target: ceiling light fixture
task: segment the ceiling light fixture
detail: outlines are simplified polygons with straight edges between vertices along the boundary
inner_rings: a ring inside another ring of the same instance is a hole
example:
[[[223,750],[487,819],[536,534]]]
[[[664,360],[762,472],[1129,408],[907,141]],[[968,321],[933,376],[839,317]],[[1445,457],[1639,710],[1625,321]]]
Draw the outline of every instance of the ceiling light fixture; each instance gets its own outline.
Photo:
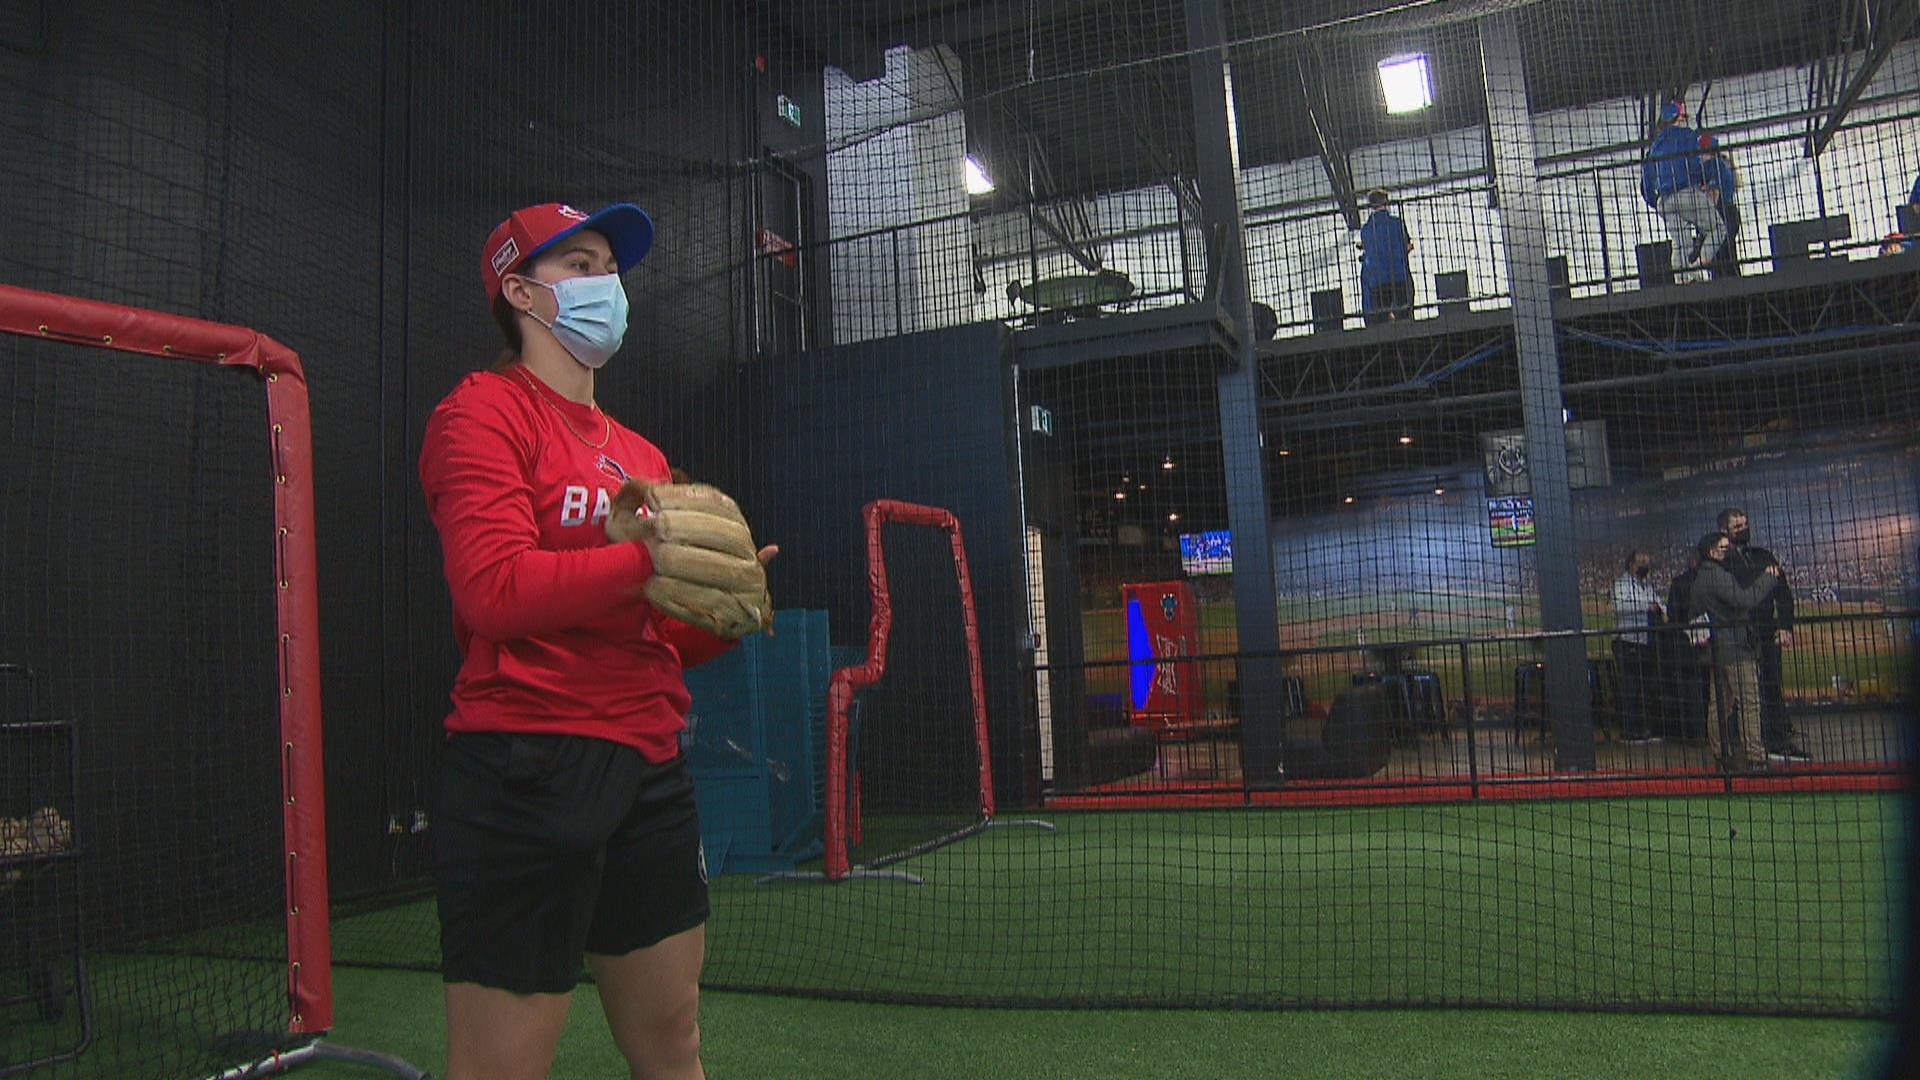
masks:
[[[1379,79],[1388,113],[1396,115],[1414,112],[1430,107],[1433,100],[1428,56],[1422,52],[1394,56],[1381,60],[1377,65]]]
[[[996,190],[996,185],[979,161],[974,155],[968,154],[964,160],[964,172],[966,189],[969,195],[978,196],[989,194]]]

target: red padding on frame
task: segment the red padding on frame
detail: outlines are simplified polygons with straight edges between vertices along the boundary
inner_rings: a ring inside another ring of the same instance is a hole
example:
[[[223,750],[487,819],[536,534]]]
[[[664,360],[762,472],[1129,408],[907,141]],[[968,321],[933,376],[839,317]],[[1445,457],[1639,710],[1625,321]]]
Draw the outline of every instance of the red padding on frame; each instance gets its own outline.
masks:
[[[833,672],[828,691],[827,767],[825,819],[826,875],[829,880],[843,880],[850,871],[847,773],[848,715],[855,692],[877,683],[884,674],[892,622],[891,598],[885,565],[882,529],[888,523],[927,526],[942,529],[948,536],[960,595],[968,660],[969,691],[978,753],[978,776],[981,814],[990,819],[995,811],[982,666],[970,572],[959,523],[952,513],[941,508],[884,499],[871,502],[863,509],[871,611],[866,662]],[[858,832],[857,815],[851,827]]]
[[[296,353],[271,338],[246,328],[102,302],[0,285],[0,331],[33,338],[250,370],[261,378],[267,399],[268,435],[275,494],[275,581],[279,670],[288,958],[289,1030],[302,1033],[321,1033],[332,1027],[332,1010],[321,732],[317,599],[310,415],[304,373]]]

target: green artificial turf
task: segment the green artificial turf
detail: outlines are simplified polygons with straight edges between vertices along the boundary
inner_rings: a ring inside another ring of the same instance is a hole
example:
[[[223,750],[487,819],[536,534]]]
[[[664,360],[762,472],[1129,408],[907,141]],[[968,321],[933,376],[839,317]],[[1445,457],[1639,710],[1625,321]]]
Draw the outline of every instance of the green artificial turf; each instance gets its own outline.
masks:
[[[889,995],[935,1004],[945,1000],[1120,1006],[1132,1004],[1680,1006],[1723,1010],[1885,1012],[1892,999],[1894,916],[1888,889],[1902,858],[1898,797],[1849,794],[1551,801],[1315,809],[1053,814],[1059,831],[997,830],[908,862],[926,883],[757,884],[732,874],[715,883],[708,982],[718,987]]]
[[[854,995],[932,1004],[1276,1006],[1431,1005],[1680,1008],[1883,1015],[1892,1005],[1897,910],[1889,889],[1903,859],[1898,795],[1797,794],[1476,803],[1352,808],[1048,814],[1058,831],[995,830],[901,864],[925,879],[918,887],[891,881],[759,884],[737,873],[715,878],[706,975],[709,987]],[[337,962],[432,967],[437,930],[431,900],[336,919],[332,941]],[[896,821],[870,821],[868,858],[911,836]]]
[[[1890,794],[1792,794],[1390,806],[1050,814],[1058,831],[998,829],[902,863],[926,882],[760,883],[738,874],[714,880],[704,1019],[714,1076],[1491,1076],[1846,1075],[1885,1028],[1870,1021],[1649,1015],[1667,1009],[1886,1016],[1894,1000],[1901,800]],[[90,961],[101,1031],[92,1060],[123,1062],[159,1046],[175,1061],[236,1062],[233,1025],[271,1026],[282,968],[261,954],[265,935],[226,928]],[[444,1029],[437,975],[353,965],[434,966],[437,931],[431,902],[338,911],[334,924],[336,1037],[438,1066]],[[554,1076],[621,1076],[589,985],[584,986]],[[62,1036],[17,1005],[0,1008],[0,1062]],[[913,835],[904,821],[873,819],[866,856]],[[896,1000],[903,1006],[716,991],[749,988]],[[911,1007],[942,1002],[1036,1006],[1024,1009]],[[1637,1012],[1493,1011],[1524,1006]]]
[[[878,1005],[766,995],[709,992],[702,1003],[703,1059],[713,1080],[881,1080],[967,1078],[1002,1080],[1229,1080],[1233,1078],[1553,1078],[1694,1077],[1786,1078],[1869,1076],[1893,1025],[1875,1021],[1476,1010],[1292,1011],[1132,1011],[971,1009]],[[437,1075],[445,1068],[440,981],[428,973],[344,970],[337,981],[336,1041],[398,1054]],[[582,986],[554,1063],[553,1080],[619,1078],[626,1074],[589,986]],[[293,1074],[323,1080],[378,1076],[362,1068],[322,1063]]]

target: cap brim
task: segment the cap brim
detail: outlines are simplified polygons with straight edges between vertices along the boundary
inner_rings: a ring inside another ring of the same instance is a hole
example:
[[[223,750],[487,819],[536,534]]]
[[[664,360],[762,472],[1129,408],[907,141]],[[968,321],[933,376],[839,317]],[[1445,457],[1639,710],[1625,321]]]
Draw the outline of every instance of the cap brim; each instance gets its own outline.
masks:
[[[593,230],[607,238],[620,271],[624,272],[644,259],[651,249],[654,236],[654,227],[649,215],[639,207],[628,203],[616,203],[598,211],[576,225],[556,235],[526,257],[530,259],[567,237],[581,230]]]

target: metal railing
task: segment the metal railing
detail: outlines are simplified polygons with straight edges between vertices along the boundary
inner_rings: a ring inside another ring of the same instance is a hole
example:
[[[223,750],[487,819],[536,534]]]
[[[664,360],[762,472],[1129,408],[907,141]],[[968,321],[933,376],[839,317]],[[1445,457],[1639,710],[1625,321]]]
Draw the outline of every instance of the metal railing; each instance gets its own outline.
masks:
[[[1352,796],[1341,801],[1450,800],[1579,793],[1658,794],[1745,790],[1877,789],[1898,787],[1911,764],[1910,688],[1920,611],[1804,615],[1796,620],[1796,647],[1781,651],[1776,688],[1761,682],[1763,718],[1798,729],[1783,741],[1803,743],[1811,755],[1751,763],[1713,759],[1704,726],[1717,720],[1732,725],[1726,747],[1737,746],[1738,726],[1715,714],[1711,685],[1726,676],[1707,650],[1688,643],[1686,626],[1449,636],[1307,646],[1264,653],[1198,652],[1168,661],[1095,660],[1077,665],[1032,665],[1056,692],[1082,695],[1081,724],[1062,723],[1067,697],[1053,701],[1054,729],[1081,739],[1120,723],[1158,747],[1153,767],[1128,775],[1076,780],[1068,763],[1055,795],[1252,796],[1238,768],[1249,725],[1277,725],[1285,759],[1321,752],[1336,741],[1358,756],[1302,773],[1290,766],[1280,790]],[[1546,642],[1570,638],[1586,642],[1586,722],[1561,723],[1564,704],[1549,699],[1545,681]],[[1260,716],[1242,712],[1235,675],[1248,664],[1277,667],[1282,700],[1263,704]],[[1127,701],[1129,676],[1143,668],[1199,699],[1197,704],[1160,708]],[[1342,696],[1369,685],[1382,687],[1371,716],[1343,710]],[[1571,740],[1590,739],[1594,765],[1569,768],[1558,759]],[[1613,645],[1641,634],[1648,638],[1643,655]],[[1079,747],[1055,746],[1054,759],[1070,763]],[[1331,730],[1328,724],[1368,724],[1363,732]],[[1644,725],[1652,740],[1634,739]]]

